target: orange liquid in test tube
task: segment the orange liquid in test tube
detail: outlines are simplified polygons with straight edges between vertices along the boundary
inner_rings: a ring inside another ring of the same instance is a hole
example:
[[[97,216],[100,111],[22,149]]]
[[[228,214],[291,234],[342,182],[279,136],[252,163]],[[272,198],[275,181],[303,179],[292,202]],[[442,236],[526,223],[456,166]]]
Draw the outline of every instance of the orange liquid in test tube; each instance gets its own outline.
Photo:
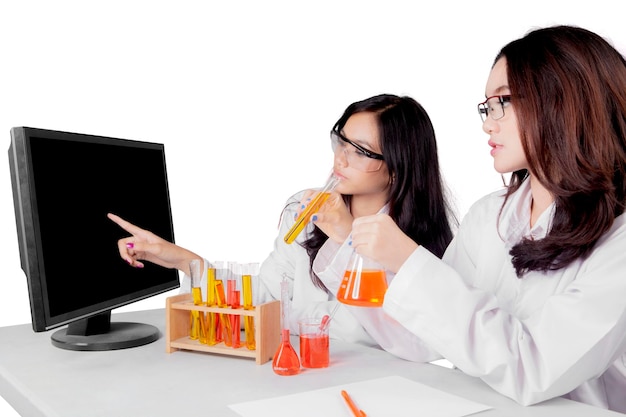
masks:
[[[227,314],[219,313],[219,320],[221,325],[223,341],[226,346],[232,347],[232,332],[229,318]],[[216,300],[219,307],[225,308],[227,307],[223,283],[221,280],[215,280],[215,288]]]
[[[312,200],[304,209],[297,218],[294,224],[286,234],[284,237],[284,241],[288,244],[293,243],[297,237],[309,222],[312,215],[319,211],[320,207],[327,201],[331,193],[339,183],[339,178],[331,173],[324,187],[316,194]]]
[[[319,192],[311,202],[300,214],[296,220],[296,222],[284,237],[284,241],[289,244],[293,243],[293,242],[308,223],[312,215],[313,214],[319,211],[319,209],[326,201],[330,197],[330,193],[324,192]]]
[[[254,310],[252,294],[252,276],[248,274],[243,274],[242,277],[243,305],[245,310]],[[246,343],[246,347],[250,350],[254,350],[256,349],[254,316],[244,316],[244,328]]]
[[[207,313],[205,323],[206,327],[207,343],[210,345],[214,345],[218,343],[217,332],[218,321],[216,313]],[[210,308],[216,306],[215,288],[216,272],[216,267],[210,266],[207,271],[207,304]]]
[[[198,340],[200,336],[199,327],[199,317],[197,313],[199,312],[192,310],[190,312],[190,321],[189,334],[189,338],[193,340]],[[192,291],[193,293],[193,288]]]
[[[190,338],[199,340],[201,343],[206,344],[207,342],[205,322],[204,323],[205,316],[203,312],[195,310],[191,310],[192,321],[192,325],[191,329]],[[202,300],[201,287],[192,287],[192,296],[194,305],[201,305],[203,304]]]
[[[232,309],[236,309],[240,308],[240,291],[237,290],[237,283],[235,279],[227,279],[228,303]],[[240,321],[241,317],[240,315],[229,315],[230,323],[232,331],[232,347],[237,348],[241,347],[241,325]]]

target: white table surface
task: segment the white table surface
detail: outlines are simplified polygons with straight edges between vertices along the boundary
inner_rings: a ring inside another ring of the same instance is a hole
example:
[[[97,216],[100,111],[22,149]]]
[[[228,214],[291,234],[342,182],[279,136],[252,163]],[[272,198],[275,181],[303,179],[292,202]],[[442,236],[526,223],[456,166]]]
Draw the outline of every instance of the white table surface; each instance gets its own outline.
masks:
[[[53,346],[50,341],[51,332],[35,333],[29,324],[0,328],[0,394],[21,416],[76,417],[105,416],[110,417],[133,416],[166,417],[192,415],[206,415],[223,417],[238,416],[228,405],[241,402],[285,395],[392,375],[399,375],[449,393],[494,407],[475,415],[516,417],[565,416],[617,416],[622,415],[560,398],[529,407],[523,407],[494,391],[480,380],[466,375],[459,371],[434,365],[408,362],[381,350],[331,340],[331,366],[324,369],[307,369],[295,376],[277,376],[272,370],[271,361],[258,366],[253,359],[189,351],[165,352],[165,310],[159,309],[112,315],[113,321],[137,321],[156,325],[161,331],[162,337],[154,343],[135,348],[102,352],[67,351]],[[271,410],[260,410],[260,415],[271,415]],[[293,338],[294,347],[298,350],[297,338]]]

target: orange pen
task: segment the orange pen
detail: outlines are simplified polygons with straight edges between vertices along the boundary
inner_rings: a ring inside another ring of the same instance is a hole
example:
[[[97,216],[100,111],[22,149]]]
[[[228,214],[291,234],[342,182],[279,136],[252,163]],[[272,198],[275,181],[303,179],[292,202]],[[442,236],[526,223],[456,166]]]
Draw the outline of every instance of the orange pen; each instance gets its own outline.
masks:
[[[349,395],[345,390],[341,390],[341,394],[355,417],[367,417],[366,413],[358,408],[352,399]]]

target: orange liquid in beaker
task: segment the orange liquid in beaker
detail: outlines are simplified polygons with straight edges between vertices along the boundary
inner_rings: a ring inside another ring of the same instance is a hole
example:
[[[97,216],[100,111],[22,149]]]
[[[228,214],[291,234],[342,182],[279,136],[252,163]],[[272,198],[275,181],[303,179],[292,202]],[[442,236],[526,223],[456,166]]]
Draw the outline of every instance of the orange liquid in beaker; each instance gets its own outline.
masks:
[[[387,287],[385,270],[371,270],[365,269],[361,271],[360,279],[357,278],[357,272],[348,270],[344,274],[343,279],[337,294],[337,300],[345,304],[366,307],[379,307],[383,305],[384,297]]]
[[[329,336],[326,334],[300,334],[300,358],[302,366],[308,368],[324,368],[329,366]]]

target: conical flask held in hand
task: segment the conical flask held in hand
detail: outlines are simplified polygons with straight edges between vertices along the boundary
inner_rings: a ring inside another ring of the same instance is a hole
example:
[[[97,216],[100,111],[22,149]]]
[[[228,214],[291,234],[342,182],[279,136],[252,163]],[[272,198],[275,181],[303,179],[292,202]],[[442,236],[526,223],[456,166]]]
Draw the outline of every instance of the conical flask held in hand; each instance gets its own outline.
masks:
[[[345,304],[364,307],[378,307],[382,306],[387,288],[386,275],[384,267],[370,259],[360,255],[355,252],[352,256],[349,262],[345,272],[337,294],[337,300]]]

